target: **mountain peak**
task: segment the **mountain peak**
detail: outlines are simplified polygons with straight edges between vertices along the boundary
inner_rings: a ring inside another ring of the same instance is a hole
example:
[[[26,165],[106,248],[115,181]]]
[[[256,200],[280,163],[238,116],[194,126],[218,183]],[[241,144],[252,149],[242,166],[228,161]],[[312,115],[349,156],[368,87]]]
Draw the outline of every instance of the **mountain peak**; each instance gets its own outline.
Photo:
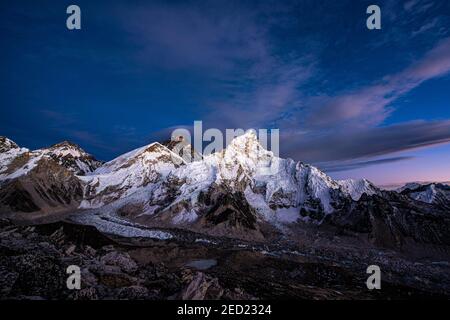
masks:
[[[80,175],[84,175],[88,173],[92,172],[102,165],[102,162],[97,160],[91,155],[89,154],[78,145],[72,142],[68,141],[64,141],[53,145],[49,147],[33,151],[37,156],[46,156],[51,158],[59,164],[64,167]]]
[[[249,130],[241,135],[234,138],[226,148],[225,150],[225,154],[236,154],[248,156],[256,156],[262,153],[267,153],[268,151],[259,143],[257,135],[255,130]]]
[[[176,153],[178,155],[184,159],[188,159],[189,161],[202,159],[202,155],[195,150],[193,146],[186,141],[183,137],[180,137],[176,139],[171,139],[164,142],[162,144],[171,151]]]
[[[63,148],[65,147],[77,149],[81,150],[81,147],[78,145],[70,141],[69,141],[66,140],[59,143],[52,145],[50,148],[54,149],[59,148]]]
[[[39,152],[40,151],[50,156],[58,158],[62,158],[85,159],[90,159],[97,162],[94,157],[89,154],[78,145],[72,142],[68,141],[64,141],[53,145],[47,148],[40,149],[35,151]]]
[[[0,152],[6,152],[12,149],[16,149],[20,147],[14,142],[6,137],[2,136],[0,136]]]
[[[353,200],[358,201],[364,193],[368,195],[372,195],[378,193],[379,189],[369,181],[366,179],[348,179],[344,180],[338,180],[337,182],[345,192],[351,196]]]
[[[440,205],[447,210],[450,208],[446,200],[450,198],[450,186],[446,184],[440,183],[427,183],[423,184],[419,183],[409,183],[396,191],[402,194],[406,195],[415,200],[427,203],[434,203]]]
[[[275,158],[272,152],[265,149],[259,142],[255,130],[250,130],[245,133],[233,139],[227,147],[221,152],[214,155],[219,163],[219,170],[222,177],[227,180],[241,180],[246,176],[248,180],[252,176],[257,175],[272,169],[272,160]]]
[[[243,134],[236,137],[231,141],[230,146],[231,144],[238,145],[247,144],[251,143],[252,144],[254,143],[259,144],[257,135],[255,130],[251,129],[250,129]]]

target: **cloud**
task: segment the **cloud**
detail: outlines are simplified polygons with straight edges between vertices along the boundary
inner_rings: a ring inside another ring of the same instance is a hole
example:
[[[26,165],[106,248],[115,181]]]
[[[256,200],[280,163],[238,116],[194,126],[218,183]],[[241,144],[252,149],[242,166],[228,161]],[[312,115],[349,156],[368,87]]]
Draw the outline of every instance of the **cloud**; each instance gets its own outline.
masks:
[[[431,1],[411,0],[404,3],[403,8],[408,12],[414,11],[420,13],[424,12],[433,7],[433,2]]]
[[[302,98],[298,88],[314,75],[315,62],[313,57],[308,57],[301,59],[295,59],[288,62],[283,62],[277,61],[275,57],[265,60],[266,66],[266,70],[260,74],[258,78],[242,84],[233,88],[232,93],[226,100],[210,102],[211,109],[206,121],[214,126],[221,128],[254,128],[267,127],[272,125],[285,113],[296,107],[298,102]]]
[[[447,74],[450,70],[450,38],[446,38],[441,41],[421,59],[412,64],[407,68],[396,74],[386,76],[381,82],[349,93],[332,97],[327,96],[317,97],[313,97],[310,101],[306,109],[301,109],[306,115],[305,127],[320,128],[334,126],[348,126],[359,127],[374,126],[383,122],[390,113],[389,105],[394,101],[426,81]]]
[[[450,142],[450,120],[444,121],[434,121],[430,122],[422,121],[415,121],[406,123],[387,126],[353,130],[343,130],[339,132],[327,133],[308,133],[298,134],[292,133],[281,137],[280,145],[282,153],[287,156],[304,161],[316,163],[325,162],[335,162],[366,158],[383,156],[383,155],[437,145]]]
[[[352,126],[363,127],[376,125],[382,122],[389,114],[390,110],[385,109],[391,102],[397,98],[396,93],[389,87],[382,85],[376,85],[361,89],[355,92],[335,97],[323,96],[315,97],[311,98],[305,110],[303,111],[306,115],[305,126],[313,129],[328,128],[331,126]]]
[[[142,63],[169,70],[187,70],[195,72],[210,80],[208,83],[220,94],[207,97],[202,103],[205,111],[203,120],[212,127],[227,128],[265,126],[290,109],[300,97],[298,87],[312,75],[316,61],[311,53],[304,54],[289,52],[285,53],[275,52],[271,27],[285,23],[279,21],[274,13],[278,10],[288,10],[289,4],[271,3],[255,3],[250,6],[241,1],[216,2],[212,5],[199,5],[176,3],[156,3],[137,6],[133,9],[127,8],[123,23],[126,29],[139,45],[137,56]],[[305,40],[305,48],[311,49]]]
[[[67,130],[65,133],[73,139],[76,139],[77,141],[81,141],[89,145],[94,146],[101,149],[108,150],[114,150],[113,146],[110,146],[105,143],[98,135],[84,130]]]
[[[392,77],[389,82],[392,86],[397,86],[400,92],[407,92],[423,82],[430,79],[444,75],[450,71],[450,38],[445,38],[439,42],[436,46],[425,55],[424,58],[402,72]]]
[[[399,157],[393,157],[373,160],[361,161],[351,162],[347,163],[333,164],[326,164],[320,165],[321,169],[329,173],[333,172],[337,172],[357,169],[362,168],[369,166],[377,165],[408,160],[412,159],[415,157],[405,156],[401,156]]]
[[[405,2],[403,7],[406,11],[410,11],[415,5],[419,3],[419,0],[412,0]]]
[[[52,121],[52,125],[57,126],[64,126],[72,124],[76,122],[75,118],[78,116],[74,113],[67,113],[53,110],[49,109],[41,109],[43,110],[38,111],[48,119]]]
[[[98,130],[86,129],[86,124],[82,121],[77,113],[57,111],[49,109],[44,109],[39,111],[44,117],[48,119],[47,126],[57,133],[61,140],[66,140],[73,141],[85,148],[104,151],[115,154],[125,146],[139,143],[141,140],[136,138],[135,128],[122,125],[115,125],[111,126],[113,129],[110,133],[98,132]],[[112,140],[116,141],[113,145],[109,142]],[[112,134],[114,139],[110,139]]]
[[[436,27],[439,23],[439,18],[434,18],[434,19],[427,23],[423,25],[418,29],[412,32],[412,37],[416,36]]]
[[[254,14],[250,11],[234,3],[218,3],[214,6],[205,5],[199,6],[180,3],[167,3],[155,2],[139,6],[135,6],[133,10],[127,7],[123,22],[130,35],[135,39],[138,47],[137,55],[141,62],[170,69],[191,69],[206,70],[217,73],[233,69],[236,64],[249,62],[262,59],[266,56],[268,50],[264,41],[265,27],[253,22]]]

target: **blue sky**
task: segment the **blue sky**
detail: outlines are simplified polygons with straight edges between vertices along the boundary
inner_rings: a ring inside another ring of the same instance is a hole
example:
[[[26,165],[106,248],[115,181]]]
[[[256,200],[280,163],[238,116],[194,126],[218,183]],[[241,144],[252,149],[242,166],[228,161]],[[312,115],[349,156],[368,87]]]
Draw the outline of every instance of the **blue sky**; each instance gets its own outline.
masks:
[[[317,165],[335,178],[366,177],[379,184],[418,180],[450,180],[450,2],[426,0],[390,1],[203,1],[19,1],[0,3],[0,34],[2,38],[0,86],[0,133],[29,148],[38,148],[66,140],[74,141],[98,158],[108,160],[122,153],[161,138],[168,128],[192,125],[194,120],[203,120],[204,127],[231,128],[280,128],[282,155]],[[82,12],[82,30],[70,31],[65,28],[66,9],[69,4],[78,4]],[[383,29],[370,31],[366,28],[366,7],[374,2],[381,7]]]

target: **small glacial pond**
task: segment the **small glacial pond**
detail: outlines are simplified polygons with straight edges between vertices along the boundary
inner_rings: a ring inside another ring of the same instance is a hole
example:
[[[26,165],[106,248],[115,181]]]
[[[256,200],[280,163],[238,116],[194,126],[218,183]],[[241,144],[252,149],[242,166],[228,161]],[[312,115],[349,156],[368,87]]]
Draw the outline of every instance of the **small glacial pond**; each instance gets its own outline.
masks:
[[[205,270],[217,265],[217,260],[213,259],[201,259],[199,260],[193,260],[185,264],[186,267],[189,267],[194,268],[200,270]]]

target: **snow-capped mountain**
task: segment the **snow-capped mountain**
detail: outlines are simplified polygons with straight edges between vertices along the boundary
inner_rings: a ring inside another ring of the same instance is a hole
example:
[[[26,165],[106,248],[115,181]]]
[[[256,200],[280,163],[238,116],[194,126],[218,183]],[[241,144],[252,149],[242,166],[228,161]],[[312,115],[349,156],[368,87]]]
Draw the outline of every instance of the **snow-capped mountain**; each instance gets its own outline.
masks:
[[[313,166],[287,159],[276,157],[260,145],[255,132],[250,131],[245,134],[235,138],[224,150],[204,157],[198,161],[186,162],[172,150],[176,149],[177,143],[173,141],[163,144],[155,143],[136,149],[102,165],[76,145],[65,141],[49,148],[32,151],[18,147],[15,143],[4,138],[3,143],[1,179],[7,181],[23,176],[27,176],[40,163],[51,161],[76,174],[74,177],[84,190],[80,209],[102,208],[128,215],[144,217],[148,220],[164,221],[175,224],[192,224],[209,213],[215,205],[214,201],[223,194],[228,198],[239,197],[238,204],[244,202],[256,219],[272,223],[288,223],[303,219],[313,219],[319,221],[326,215],[332,213],[337,202],[344,198],[358,200],[363,193],[372,194],[377,192],[375,187],[366,180],[335,181]],[[182,146],[184,150],[191,150],[191,146]]]
[[[78,175],[85,175],[94,171],[102,165],[102,162],[98,161],[91,155],[87,153],[77,145],[67,141],[64,141],[48,148],[36,150],[34,153],[40,153],[44,156],[50,157],[56,161],[62,166],[72,171]]]
[[[223,150],[203,157],[195,156],[196,161],[187,161],[176,152],[196,153],[190,145],[173,142],[161,144],[156,142],[134,150],[106,163],[102,164],[73,144],[65,142],[49,148],[32,151],[19,147],[10,140],[2,139],[0,158],[0,213],[27,212],[38,212],[44,214],[59,212],[78,213],[80,223],[90,223],[104,231],[110,228],[120,228],[122,234],[135,229],[136,224],[152,227],[181,228],[216,236],[223,236],[265,241],[275,234],[290,232],[303,223],[325,224],[370,234],[374,239],[388,245],[406,237],[413,237],[426,242],[450,243],[448,207],[411,200],[403,194],[380,190],[367,180],[347,180],[335,181],[316,167],[289,159],[283,159],[264,149],[259,143],[255,132],[251,131],[237,137]],[[419,199],[419,195],[412,192],[412,198]]]
[[[19,148],[17,144],[11,140],[5,137],[1,136],[0,137],[0,153],[4,153],[7,152],[12,149],[17,149]]]
[[[80,177],[86,184],[85,200],[82,205],[83,208],[100,207],[113,201],[125,198],[137,193],[152,189],[166,180],[169,175],[178,167],[185,164],[184,160],[167,148],[161,144],[156,142],[124,154],[100,167],[91,174],[84,177]]]
[[[20,148],[17,144],[6,138],[0,137],[0,211],[5,212],[29,212],[50,213],[62,211],[68,209],[73,210],[77,208],[82,198],[84,187],[77,175],[83,175],[94,170],[102,164],[77,146],[67,141],[47,148],[31,151],[25,148]]]
[[[445,184],[437,183],[429,183],[425,184],[415,183],[409,183],[399,189],[396,191],[415,200],[427,203],[441,206],[450,210],[450,186]]]
[[[358,200],[363,193],[371,195],[378,191],[369,181],[335,181],[315,167],[303,163],[277,157],[262,147],[253,131],[249,131],[245,134],[237,137],[223,150],[204,157],[197,161],[186,162],[170,149],[170,144],[166,146],[156,143],[134,150],[107,163],[92,173],[80,178],[86,185],[84,200],[80,207],[84,209],[95,209],[108,214],[114,214],[149,225],[180,226],[196,230],[203,229],[208,225],[208,231],[217,234],[224,234],[244,229],[259,234],[259,223],[266,224],[277,227],[302,220],[320,222],[327,215],[332,213],[344,201]]]
[[[14,160],[25,153],[29,152],[29,150],[25,148],[21,148],[15,143],[11,140],[5,137],[0,137],[0,182],[2,179],[2,177],[6,177],[7,175],[12,174],[18,169],[16,168],[8,168]]]
[[[84,175],[93,171],[102,165],[102,162],[98,161],[92,156],[87,153],[78,146],[72,143],[66,141],[49,147],[32,151],[26,148],[21,148],[11,140],[4,137],[0,137],[0,180],[9,180],[20,176],[25,175],[38,165],[41,160],[45,161],[51,158],[60,165],[78,175]]]
[[[368,195],[378,194],[380,190],[373,184],[369,181],[365,179],[357,179],[359,180],[351,179],[347,179],[345,180],[341,180],[337,181],[339,185],[343,188],[343,190],[351,196],[353,200],[358,201],[364,193]]]

